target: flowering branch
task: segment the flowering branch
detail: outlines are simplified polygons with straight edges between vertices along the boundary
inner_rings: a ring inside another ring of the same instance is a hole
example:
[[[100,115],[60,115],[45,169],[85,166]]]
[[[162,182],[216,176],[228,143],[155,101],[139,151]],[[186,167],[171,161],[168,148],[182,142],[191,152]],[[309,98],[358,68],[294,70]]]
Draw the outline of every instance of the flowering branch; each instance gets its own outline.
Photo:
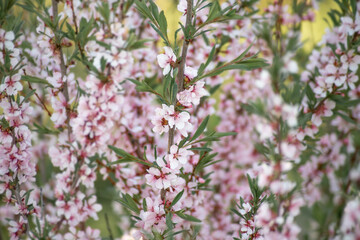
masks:
[[[192,40],[186,38],[190,36],[187,36],[186,31],[191,28],[190,27],[192,19],[193,13],[192,14],[193,8],[193,0],[187,0],[187,10],[186,21],[184,31],[185,29],[184,35],[184,39],[182,49],[181,59],[179,64],[178,71],[177,79],[178,89],[177,91],[178,93],[184,90],[184,77],[186,58],[189,44]],[[169,130],[168,143],[168,152],[170,152],[170,148],[173,144],[175,135],[175,127],[174,127]],[[174,106],[176,103],[176,99],[174,99],[172,103]]]

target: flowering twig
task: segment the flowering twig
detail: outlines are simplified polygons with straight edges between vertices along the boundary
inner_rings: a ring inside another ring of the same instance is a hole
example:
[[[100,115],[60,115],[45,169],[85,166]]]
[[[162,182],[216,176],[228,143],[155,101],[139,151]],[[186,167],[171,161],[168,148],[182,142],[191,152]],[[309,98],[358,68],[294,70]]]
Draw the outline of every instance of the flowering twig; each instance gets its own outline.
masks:
[[[179,92],[183,91],[184,87],[184,75],[186,59],[189,43],[189,39],[186,39],[186,34],[184,31],[184,40],[182,50],[181,59],[179,65],[177,78],[178,88],[178,92]],[[186,30],[190,27],[191,23],[192,15],[193,4],[193,0],[187,0],[187,13],[185,26],[185,30]],[[168,152],[170,152],[170,148],[173,144],[175,135],[175,127],[174,127],[169,130],[168,145]],[[173,102],[174,106],[176,102]]]
[[[66,75],[66,67],[64,59],[64,56],[61,45],[61,38],[60,40],[57,33],[58,27],[56,23],[56,28],[54,33],[56,48],[59,52],[61,75],[61,76],[63,80]],[[69,95],[67,81],[64,81],[63,89],[62,91],[66,100],[68,106],[66,108],[66,114],[67,116],[66,121],[68,133],[68,137],[69,143],[71,140],[71,132],[72,132],[70,124],[70,116]],[[58,0],[52,0],[53,19],[55,22],[58,16]]]

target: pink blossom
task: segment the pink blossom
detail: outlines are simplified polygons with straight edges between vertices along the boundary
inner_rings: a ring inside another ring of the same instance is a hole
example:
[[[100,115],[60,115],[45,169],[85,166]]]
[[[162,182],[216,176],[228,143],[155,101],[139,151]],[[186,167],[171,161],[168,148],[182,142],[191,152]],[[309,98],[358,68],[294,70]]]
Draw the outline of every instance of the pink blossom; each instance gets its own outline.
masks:
[[[203,81],[199,81],[194,85],[192,85],[187,89],[177,94],[177,98],[180,103],[184,106],[186,107],[190,107],[192,105],[190,104],[198,105],[200,102],[201,97],[210,95],[204,87],[205,83]]]
[[[155,162],[159,165],[160,169],[153,167],[152,167],[146,171],[149,173],[145,175],[146,181],[147,179],[147,184],[155,186],[158,190],[164,189],[168,189],[169,187],[178,185],[180,183],[180,179],[174,174],[170,168],[166,167],[163,159],[162,158],[158,158]]]
[[[51,97],[51,101],[54,111],[51,117],[51,120],[58,126],[62,125],[64,124],[67,117],[66,112],[67,102],[63,94],[64,93],[59,92],[58,94],[58,98],[54,96]]]
[[[354,54],[354,50],[353,50],[348,51],[348,52],[341,56],[342,67],[346,69],[349,68],[352,72],[356,72],[360,63],[360,55],[356,54]]]
[[[9,226],[10,236],[10,240],[15,240],[19,239],[20,236],[24,233],[25,233],[27,225],[27,222],[21,215],[19,221],[11,221],[9,222],[10,228]]]
[[[64,76],[64,80],[61,73],[60,72],[56,72],[52,74],[54,75],[48,78],[48,82],[55,88],[61,88],[64,82],[66,82],[66,76]]]
[[[184,12],[184,16],[187,12],[187,1],[185,0],[180,0],[177,6],[178,11],[182,12],[183,14]]]
[[[249,203],[245,203],[245,201],[242,205],[242,209],[240,209],[240,213],[243,215],[244,215],[251,211],[252,208],[250,204]]]
[[[189,113],[184,111],[182,112],[175,111],[174,106],[172,105],[167,109],[168,111],[168,113],[165,117],[165,118],[168,122],[168,124],[170,127],[171,128],[175,127],[175,129],[178,129],[182,135],[186,137],[188,131],[191,131],[192,127],[191,123],[189,123],[190,118],[190,114]]]
[[[165,53],[163,54],[159,54],[157,57],[158,63],[161,68],[163,68],[163,75],[165,75],[169,73],[173,65],[176,61],[176,56],[171,48],[166,46],[164,47]],[[172,75],[172,70],[171,73]]]
[[[328,65],[326,68],[327,76],[325,80],[326,83],[329,84],[334,84],[337,86],[339,86],[346,82],[346,77],[347,69],[341,68],[339,68],[333,65]]]
[[[162,103],[162,108],[156,108],[155,111],[155,115],[151,120],[151,121],[154,126],[153,131],[156,133],[161,134],[169,131],[169,124],[167,119],[169,107],[167,105],[163,104]]]
[[[327,100],[319,106],[317,108],[316,112],[312,115],[312,119],[311,120],[316,126],[320,126],[320,125],[322,122],[321,117],[328,117],[332,116],[332,109],[335,108],[335,102],[334,102],[330,100]]]
[[[350,17],[346,16],[341,18],[342,23],[345,30],[350,36],[354,35],[355,32],[359,32],[360,30],[360,16],[358,12],[356,14],[356,18],[354,20]]]
[[[22,75],[16,74],[12,76],[6,76],[5,79],[4,83],[0,85],[0,91],[4,91],[5,90],[8,95],[15,95],[24,88],[20,82],[21,76]]]
[[[14,32],[12,31],[6,31],[2,29],[0,29],[0,49],[4,49],[4,47],[9,50],[13,50],[14,49],[14,45],[13,41],[15,38]]]
[[[316,86],[313,91],[319,97],[325,97],[328,91],[332,90],[332,83],[330,84],[326,82],[326,78],[323,76],[317,76],[316,79]]]
[[[177,145],[172,145],[170,149],[170,154],[168,155],[168,159],[170,163],[171,169],[175,169],[178,167],[179,163],[183,165],[187,163],[190,156],[194,155],[194,153],[193,152],[186,149],[182,148],[179,149]]]
[[[348,76],[346,80],[346,83],[349,88],[353,90],[354,88],[355,90],[355,83],[358,82],[359,78],[357,74],[356,76],[355,73],[351,72],[353,73],[348,74]]]
[[[141,221],[140,221],[136,224],[137,226],[142,228],[145,230],[150,230],[152,226],[156,226],[157,229],[161,230],[165,230],[166,228],[165,212],[163,203],[159,197],[157,197],[153,200],[152,198],[148,197],[145,199],[147,207],[147,211],[143,210],[141,210],[140,215]]]

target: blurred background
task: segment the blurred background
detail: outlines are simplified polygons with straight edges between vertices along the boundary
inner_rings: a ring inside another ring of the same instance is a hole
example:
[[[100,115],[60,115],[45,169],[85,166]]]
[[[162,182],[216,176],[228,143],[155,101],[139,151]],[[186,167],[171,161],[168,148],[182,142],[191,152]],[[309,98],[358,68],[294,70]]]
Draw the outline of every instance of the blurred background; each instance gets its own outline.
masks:
[[[94,221],[92,220],[86,223],[93,227],[101,230],[103,237],[108,237],[108,232],[107,225],[105,220],[107,216],[111,230],[116,238],[122,234],[122,224],[117,224],[119,221],[119,216],[114,214],[113,207],[120,207],[120,204],[114,204],[114,199],[118,198],[118,194],[110,183],[102,180],[101,176],[98,176],[96,183],[96,189],[101,189],[101,194],[97,194],[98,199],[104,208],[99,214],[99,221]],[[301,31],[302,31],[302,40],[304,44],[303,50],[306,57],[321,39],[326,30],[329,26],[326,20],[328,18],[327,14],[330,9],[338,8],[334,0],[321,0],[317,2],[317,8],[315,12],[315,20],[312,22],[308,22],[303,23]],[[178,22],[180,21],[181,14],[177,9],[178,0],[154,0],[161,9],[164,10],[168,23],[169,34],[170,38],[173,38],[175,30],[179,28]],[[270,4],[274,2],[274,0],[260,0],[258,4],[260,13]],[[83,68],[80,66],[75,68],[75,74],[83,77],[86,73]],[[22,14],[22,9],[19,8],[14,11],[25,20],[28,20],[26,14]],[[30,28],[36,28],[35,21],[29,20],[31,21],[26,21],[26,26]],[[4,229],[4,226],[0,226],[0,235],[0,239],[8,239],[4,232],[1,229]],[[48,158],[47,165],[48,170],[53,169],[49,159]],[[293,0],[284,0],[284,4],[291,4]],[[52,177],[48,174],[53,171],[45,171],[46,178]],[[299,1],[316,1],[314,0],[296,0]],[[52,0],[45,1],[50,5]],[[58,8],[62,9],[61,4]],[[212,126],[216,126],[214,122]],[[100,2],[103,0],[97,0]],[[123,224],[129,224],[124,222]]]
[[[303,50],[305,51],[304,55],[310,54],[311,51],[321,39],[327,28],[331,27],[328,23],[328,14],[329,10],[338,8],[338,6],[334,0],[321,0],[316,2],[318,7],[315,12],[315,20],[312,22],[306,21],[302,26],[302,41],[304,45]],[[118,197],[111,184],[104,182],[98,177],[96,189],[102,189],[102,195],[97,194],[99,201],[103,205],[103,209],[99,215],[99,221],[90,221],[88,225],[101,229],[104,238],[107,236],[107,228],[105,218],[105,214],[108,216],[111,228],[115,236],[122,234],[121,225],[116,225],[115,222],[118,222],[118,216],[113,215],[113,210],[114,204],[112,199]],[[179,24],[181,14],[177,9],[178,0],[154,0],[161,10],[164,10],[168,23],[169,35],[171,42],[174,35],[173,33],[179,28]],[[258,4],[260,14],[270,4],[274,2],[274,0],[260,0]],[[284,0],[284,4],[291,4],[293,0]],[[218,91],[215,97],[216,99],[220,91]],[[104,194],[104,189],[107,189],[106,194]],[[297,0],[300,1],[310,1],[308,0]],[[213,121],[213,126],[216,125]],[[120,208],[120,204],[115,204],[119,206]]]

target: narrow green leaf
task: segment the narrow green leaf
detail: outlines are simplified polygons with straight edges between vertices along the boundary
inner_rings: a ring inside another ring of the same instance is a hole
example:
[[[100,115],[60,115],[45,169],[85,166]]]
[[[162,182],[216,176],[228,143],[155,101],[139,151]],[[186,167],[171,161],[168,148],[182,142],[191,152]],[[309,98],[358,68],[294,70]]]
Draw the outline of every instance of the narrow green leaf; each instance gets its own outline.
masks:
[[[36,91],[37,90],[33,89],[32,90],[28,92],[26,96],[24,98],[22,102],[22,103],[27,101]]]
[[[171,204],[170,207],[171,208],[180,200],[184,192],[184,190],[183,190],[177,194]]]
[[[210,116],[207,116],[202,122],[194,134],[190,141],[191,142],[198,138],[204,131],[206,127]]]
[[[22,80],[32,83],[36,83],[49,85],[49,86],[53,87],[49,82],[43,79],[37,77],[25,75],[22,75]]]
[[[203,147],[192,147],[194,148],[190,148],[186,150],[197,151],[201,151],[210,152],[213,150],[211,148]]]
[[[220,137],[233,136],[238,134],[235,132],[217,132],[212,135],[212,136],[222,138]]]
[[[178,211],[174,213],[179,216],[181,218],[188,221],[195,222],[199,222],[199,223],[202,221],[197,218],[193,216],[186,214],[183,213],[179,211]]]
[[[125,207],[139,215],[140,211],[136,203],[131,197],[129,194],[126,194],[121,197],[123,198],[117,199],[115,200],[117,201]]]

